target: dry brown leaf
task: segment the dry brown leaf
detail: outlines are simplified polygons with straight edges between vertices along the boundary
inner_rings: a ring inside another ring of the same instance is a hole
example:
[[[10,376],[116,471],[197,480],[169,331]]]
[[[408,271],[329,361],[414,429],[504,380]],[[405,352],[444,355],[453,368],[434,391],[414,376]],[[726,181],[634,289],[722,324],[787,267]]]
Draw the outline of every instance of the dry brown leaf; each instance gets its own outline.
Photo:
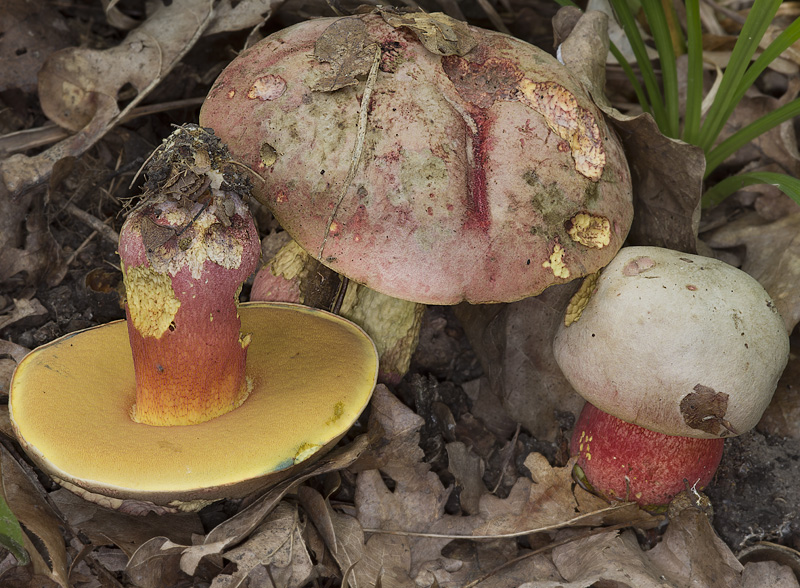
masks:
[[[284,0],[223,0],[216,5],[213,20],[204,35],[210,35],[222,32],[250,29],[266,21],[277,8],[282,4]]]
[[[446,445],[446,449],[448,457],[448,469],[453,475],[457,484],[461,489],[459,496],[459,501],[462,509],[467,515],[478,514],[480,497],[488,491],[483,483],[484,461],[462,442],[453,442]]]
[[[387,23],[396,28],[404,27],[410,29],[428,51],[440,55],[457,55],[462,56],[470,52],[477,44],[466,23],[439,12],[429,13],[398,13],[381,10],[381,15]]]
[[[461,305],[456,308],[456,313],[484,369],[487,378],[481,381],[481,387],[488,388],[487,396],[498,400],[511,418],[520,423],[538,440],[554,441],[560,433],[557,412],[578,414],[584,403],[564,377],[555,360],[552,350],[552,339],[563,317],[567,304],[579,285],[579,280],[568,284],[552,286],[539,295],[506,305]]]
[[[385,588],[412,588],[416,586],[408,574],[411,563],[408,538],[402,536],[374,535],[366,543],[362,525],[353,517],[332,511],[331,515],[337,538],[337,550],[332,553],[344,575],[349,570],[348,581],[353,588],[368,588],[379,584]]]
[[[772,69],[788,76],[796,76],[798,72],[800,63],[800,44],[795,43],[789,47],[781,54],[781,56],[768,66]],[[785,30],[785,26],[778,26],[770,25],[759,42],[760,49],[764,50]]]
[[[740,588],[742,584],[742,567],[730,550],[715,533],[706,515],[697,508],[687,508],[673,517],[661,542],[649,552],[642,551],[632,531],[604,533],[576,540],[553,548],[553,561],[567,583],[561,584],[566,588],[583,588],[599,582],[611,583],[615,586],[631,588],[664,588],[678,586],[701,586],[705,588]],[[554,586],[546,581],[526,583],[523,588],[542,588]],[[574,533],[565,531],[561,536],[566,537]]]
[[[45,4],[23,0],[5,0],[0,6],[0,29],[3,33],[0,37],[0,92],[14,89],[26,93],[31,93],[36,90],[37,74],[45,58],[53,51],[72,44],[75,35],[69,28],[60,12]]]
[[[368,441],[363,435],[347,446],[332,452],[300,472],[294,477],[281,483],[238,514],[215,527],[205,538],[202,544],[188,548],[182,557],[181,566],[186,573],[192,576],[202,557],[206,555],[220,553],[230,545],[237,544],[250,534],[272,510],[290,489],[310,477],[345,468],[352,464],[365,448]]]
[[[742,588],[761,588],[765,587],[776,588],[798,588],[800,585],[794,571],[788,566],[780,564],[774,561],[760,561],[746,564],[742,573]]]
[[[800,173],[800,156],[797,138],[791,119],[756,137],[726,160],[724,165],[736,170],[740,169],[749,172],[761,171],[782,173],[797,177]],[[800,80],[795,76],[790,79],[787,89],[780,97],[767,96],[753,88],[744,96],[726,123],[719,139],[724,140],[735,132],[796,98],[800,90]],[[754,207],[766,220],[774,221],[799,211],[798,205],[776,187],[768,184],[758,184],[746,187],[743,191],[758,195],[755,200]]]
[[[0,406],[0,433],[5,436],[9,439],[15,439],[16,437],[11,423],[9,410],[7,405],[2,405],[4,406]]]
[[[358,476],[355,499],[358,521],[366,528],[408,532],[458,533],[458,529],[444,529],[441,523],[444,518],[444,509],[450,490],[443,487],[437,475],[429,471],[426,463],[416,466],[387,466],[391,473],[385,470],[394,482],[394,489],[390,490],[377,470],[364,471]],[[449,542],[450,538],[425,538],[413,537],[410,542],[412,549],[412,570],[425,561],[438,558],[441,548]],[[467,517],[448,517],[448,521],[457,522],[462,521],[467,522]]]
[[[626,524],[648,528],[658,523],[661,518],[646,513],[633,503],[616,503],[612,505],[575,485],[572,480],[573,460],[561,468],[552,468],[545,457],[537,453],[530,453],[524,463],[530,472],[530,478],[519,478],[506,499],[501,499],[487,493],[481,498],[480,517],[482,523],[474,528],[473,534],[494,536],[506,534],[519,534],[577,526],[596,526]]]
[[[606,12],[599,10],[576,15],[572,7],[563,7],[553,23],[555,36],[563,40],[559,47],[559,60],[567,66],[573,74],[577,76],[591,94],[594,101],[601,107],[609,107],[604,92],[606,73],[606,58],[609,53],[609,18]],[[611,12],[610,6],[604,6],[607,10]]]
[[[600,582],[618,588],[674,588],[675,584],[662,577],[660,569],[650,562],[640,547],[633,531],[603,533],[574,541],[554,548],[552,558],[559,572],[568,581],[557,585],[546,581],[525,583],[519,588],[554,588],[559,585],[565,588],[586,588]]]
[[[481,535],[494,535],[521,532],[531,529],[562,523],[575,517],[577,513],[577,502],[572,491],[572,463],[562,468],[552,468],[545,457],[537,453],[532,453],[525,459],[525,465],[531,473],[531,479],[521,477],[514,486],[506,499],[500,499],[491,495],[485,495],[481,501],[481,514],[486,522],[475,529],[474,533]]]
[[[632,174],[634,202],[634,220],[628,238],[630,244],[657,246],[692,253],[696,252],[705,158],[702,150],[698,147],[668,138],[661,134],[651,115],[645,114],[634,117],[623,115],[609,104],[603,93],[605,82],[605,70],[598,65],[598,56],[606,56],[608,48],[606,17],[601,12],[585,13],[561,46],[561,60],[578,76],[589,90],[595,102],[612,121],[622,140]]]
[[[225,553],[229,547],[240,543],[248,537],[280,502],[289,490],[312,476],[323,474],[345,468],[352,464],[366,447],[368,442],[365,436],[361,436],[348,445],[336,450],[321,458],[318,462],[302,467],[294,477],[282,482],[267,492],[243,510],[217,526],[195,545],[178,545],[164,537],[155,537],[140,546],[131,557],[126,571],[145,582],[158,577],[158,573],[167,573],[177,575],[179,570],[190,576],[194,575],[203,557],[217,557]],[[161,571],[157,573],[151,572],[150,567]]]
[[[77,157],[84,153],[152,90],[180,60],[199,38],[211,21],[212,7],[210,0],[177,0],[170,3],[158,4],[159,8],[139,27],[132,31],[119,46],[104,50],[69,48],[51,54],[39,74],[39,97],[42,108],[47,116],[65,128],[79,132],[37,155],[29,157],[22,154],[15,154],[0,163],[0,173],[4,186],[0,186],[0,197],[4,191],[19,194],[47,179],[55,164],[66,157]],[[118,92],[128,83],[138,91],[121,113],[117,103]]]
[[[392,559],[393,569],[391,580],[384,578],[383,582],[391,581],[395,585],[402,586],[429,568],[441,569],[442,565],[441,548],[450,542],[451,538],[406,537],[403,532],[449,533],[466,536],[476,524],[473,517],[445,516],[443,509],[451,490],[444,488],[437,475],[430,471],[430,466],[422,462],[424,455],[419,446],[419,430],[425,422],[383,388],[379,387],[373,394],[370,429],[384,431],[386,435],[376,442],[380,448],[366,463],[376,464],[380,469],[360,470],[364,465],[360,460],[355,499],[357,521],[339,522],[356,534],[363,533],[362,528],[398,531],[401,535],[375,534],[361,550],[368,561],[361,578],[368,578],[374,567],[385,557],[395,557],[402,552],[402,560]],[[351,539],[352,543],[343,548],[348,555],[355,553],[357,541]],[[394,488],[390,491],[382,477],[381,471],[393,480]],[[337,537],[341,545],[342,535],[337,532]],[[357,523],[359,532],[353,530]]]
[[[726,249],[743,246],[747,249],[741,268],[758,280],[772,298],[786,325],[787,332],[791,332],[800,320],[800,290],[797,285],[800,281],[800,212],[770,223],[765,221],[756,213],[747,214],[727,224],[710,234],[704,236],[705,242],[714,249]]]
[[[515,539],[500,540],[479,542],[458,540],[451,543],[443,551],[443,555],[459,563],[460,567],[456,570],[449,572],[447,579],[454,588],[460,588],[465,586],[481,588],[515,588],[534,579],[551,581],[553,588],[563,586],[563,580],[551,560],[549,554],[544,553],[532,555],[526,550],[521,550]],[[437,577],[431,574],[429,584]],[[513,565],[508,563],[517,558]]]
[[[235,588],[246,585],[251,575],[260,565],[268,569],[268,575],[273,581],[276,588],[298,588],[305,585],[312,578],[313,566],[302,537],[300,521],[296,507],[282,501],[245,542],[224,554],[224,558],[235,563],[238,567],[233,574],[220,574],[212,581],[211,588]]]
[[[16,366],[21,360],[30,350],[13,342],[0,339],[0,395],[8,395],[10,388],[10,381]],[[6,432],[6,428],[0,427],[0,432]]]
[[[356,17],[338,19],[328,26],[316,42],[314,56],[319,62],[326,62],[330,64],[332,71],[313,82],[310,87],[315,91],[324,92],[332,92],[347,86],[357,85],[359,81],[357,77],[368,73],[372,65],[378,45],[369,41],[364,22]]]
[[[741,575],[743,567],[722,540],[716,535],[706,514],[696,508],[686,508],[677,515],[672,517],[661,542],[646,554],[647,558],[660,569],[664,575],[672,580],[673,584],[714,588],[737,588],[741,586]]]
[[[44,194],[40,191],[24,195],[18,198],[11,197],[0,182],[0,207],[3,211],[0,217],[0,284],[22,273],[26,284],[37,285],[43,282],[51,287],[57,285],[66,273],[66,267],[62,259],[60,247],[50,232],[49,225],[44,209]],[[0,162],[0,170],[4,164]]]
[[[34,547],[33,543],[26,542],[26,547],[33,561],[37,561],[36,555],[40,547],[45,551],[38,559],[44,557],[46,565],[38,570],[63,587],[69,586],[67,556],[65,544],[60,528],[61,522],[56,514],[44,498],[44,492],[35,481],[35,474],[26,472],[5,448],[0,447],[0,475],[2,479],[2,493],[9,507],[23,526],[24,533],[35,537],[39,547]]]
[[[635,63],[636,59],[635,55],[627,35],[622,27],[616,19],[615,14],[609,0],[588,0],[586,7],[586,12],[593,11],[600,11],[605,13],[609,17],[608,22],[608,33],[611,40],[630,63]],[[658,51],[648,44],[645,47],[649,59],[654,61],[658,59]],[[642,27],[642,23],[637,21],[636,24],[642,37],[646,40],[650,37],[649,32]],[[616,57],[609,53],[606,57],[607,63],[617,63]]]
[[[305,485],[301,485],[298,489],[297,494],[303,508],[309,518],[327,547],[331,552],[335,552],[337,548],[335,531],[331,517],[331,511],[326,500],[317,490]]]
[[[800,439],[800,385],[800,350],[792,339],[788,364],[780,378],[773,397],[757,426],[757,430],[765,434],[796,439]]]
[[[192,534],[202,534],[203,528],[197,513],[189,513],[158,515],[151,513],[146,516],[137,516],[129,515],[101,507],[94,503],[82,499],[67,490],[60,489],[49,495],[71,526],[85,534],[95,546],[114,544],[118,547],[129,557],[144,543],[156,536],[163,536],[176,543],[190,544]]]
[[[525,462],[533,479],[518,480],[507,499],[503,500],[484,492],[479,501],[479,514],[471,516],[453,516],[445,514],[444,507],[450,492],[421,459],[421,454],[411,445],[419,442],[420,417],[405,419],[404,413],[414,414],[385,391],[376,394],[379,410],[373,412],[373,427],[393,430],[393,420],[408,423],[396,429],[405,452],[379,466],[380,470],[360,470],[356,482],[357,521],[334,518],[334,525],[341,524],[347,529],[351,543],[341,547],[342,535],[336,530],[340,551],[337,557],[343,572],[359,558],[373,558],[406,548],[409,553],[407,573],[419,585],[462,586],[487,572],[476,558],[476,552],[468,552],[468,561],[453,559],[448,555],[460,553],[457,549],[442,551],[453,540],[481,535],[481,540],[502,533],[525,534],[543,526],[552,531],[565,526],[599,526],[619,523],[652,525],[657,519],[641,511],[634,505],[616,505],[611,507],[577,487],[574,492],[570,466],[553,469],[542,455],[532,453]],[[364,544],[361,538],[364,533],[376,533]],[[388,447],[394,445],[390,436],[381,441]],[[503,543],[498,543],[500,551],[485,551],[499,557]],[[385,480],[391,478],[391,491]]]
[[[142,22],[122,12],[117,6],[119,0],[102,0],[102,5],[108,24],[121,30],[131,30]]]
[[[141,93],[163,77],[186,51],[186,47],[208,24],[212,8],[208,0],[178,0],[168,4],[163,4],[118,46],[103,50],[80,48],[69,48],[51,55],[39,74],[39,95],[42,108],[48,117],[61,126],[76,132],[86,126],[96,115],[96,101],[101,94],[116,102],[119,90],[128,83]]]
[[[27,319],[34,319],[48,316],[49,312],[35,297],[31,299],[16,299],[11,309],[0,316],[0,330],[14,324]]]
[[[159,588],[177,585],[179,579],[185,579],[185,575],[180,570],[179,563],[182,552],[186,549],[185,545],[176,544],[165,537],[155,537],[141,546],[130,559],[126,568],[125,572],[130,581],[140,588]]]
[[[0,356],[11,358],[15,363],[19,363],[31,350],[12,341],[0,340]]]
[[[177,0],[172,2],[155,3],[156,9],[142,25],[132,31],[121,45],[104,51],[71,48],[52,54],[39,75],[40,102],[47,115],[66,128],[79,132],[35,156],[13,155],[0,163],[0,199],[10,192],[17,196],[46,180],[57,163],[65,157],[78,157],[93,145],[143,99],[166,75],[194,45],[201,35],[252,27],[261,22],[281,0],[226,0],[217,4],[216,12],[212,11],[212,0]],[[121,113],[117,103],[118,91],[129,83],[138,92]]]
[[[425,421],[401,402],[383,385],[379,385],[375,388],[370,404],[369,435],[371,440],[370,446],[351,467],[351,471],[359,472],[365,470],[380,469],[391,463],[413,465],[421,462],[425,454],[419,446],[419,431]]]
[[[653,118],[648,113],[628,120],[614,120],[615,126],[620,134],[628,157],[633,179],[634,205],[634,220],[628,237],[630,245],[657,246],[696,254],[705,158],[701,148],[668,138],[661,134]]]

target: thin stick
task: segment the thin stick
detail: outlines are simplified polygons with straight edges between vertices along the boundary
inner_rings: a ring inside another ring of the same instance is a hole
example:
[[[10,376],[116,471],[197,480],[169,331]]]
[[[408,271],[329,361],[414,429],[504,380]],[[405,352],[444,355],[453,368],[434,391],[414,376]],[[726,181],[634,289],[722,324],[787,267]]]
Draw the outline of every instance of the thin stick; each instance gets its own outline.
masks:
[[[338,291],[331,310],[332,314],[340,314],[341,309],[349,284],[349,280],[345,275],[340,275],[340,283]]]
[[[98,231],[94,230],[90,234],[79,246],[69,257],[66,261],[66,266],[70,266],[74,262],[77,257],[93,239],[93,238],[99,234]]]
[[[108,226],[102,221],[71,203],[67,203],[64,208],[68,213],[82,222],[101,235],[105,239],[115,245],[119,243],[119,234]]]
[[[580,525],[585,520],[598,515],[608,513],[625,508],[635,503],[629,502],[625,502],[578,516],[563,522],[532,529],[529,529],[511,533],[484,535],[466,535],[444,534],[404,531],[397,531],[369,528],[362,529],[366,533],[372,533],[425,538],[463,539],[474,540],[489,540],[515,538],[530,534],[551,531]],[[629,521],[622,526],[629,526],[633,523]]]
[[[514,453],[514,448],[520,432],[522,424],[518,423],[513,437],[509,445],[509,449],[503,459],[500,470],[500,474],[496,484],[490,493],[495,495],[504,478],[504,471]]]
[[[464,588],[473,588],[490,577],[497,574],[521,561],[563,545],[601,533],[615,531],[629,526],[629,523],[622,523],[611,526],[593,529],[580,535],[554,542],[508,561],[463,587]]]
[[[739,14],[739,13],[719,4],[713,0],[703,0],[704,3],[710,6],[715,10],[734,21],[740,24],[744,24],[746,18]]]
[[[52,144],[69,137],[72,133],[63,128],[51,123],[43,126],[14,132],[0,136],[0,158],[15,153]],[[142,116],[183,108],[198,106],[203,103],[205,96],[141,106],[135,108],[118,122],[125,123]]]
[[[489,2],[488,0],[478,0],[478,3],[484,11],[492,24],[498,31],[510,35],[512,34],[500,16],[495,9]]]

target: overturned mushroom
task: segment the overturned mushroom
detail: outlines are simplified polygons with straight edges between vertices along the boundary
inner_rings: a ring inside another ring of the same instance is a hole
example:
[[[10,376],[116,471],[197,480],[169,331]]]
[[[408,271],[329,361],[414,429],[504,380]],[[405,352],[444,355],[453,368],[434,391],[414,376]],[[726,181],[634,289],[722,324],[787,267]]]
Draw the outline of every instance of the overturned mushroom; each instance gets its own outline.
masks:
[[[368,403],[377,374],[377,357],[373,343],[359,327],[335,315],[295,305],[261,303],[238,306],[240,284],[255,268],[261,246],[242,195],[250,185],[240,166],[233,165],[224,146],[214,136],[194,125],[177,129],[148,166],[150,192],[144,202],[132,212],[121,231],[120,250],[126,286],[128,320],[73,333],[33,351],[19,364],[12,381],[9,406],[14,430],[27,453],[58,482],[88,498],[116,508],[135,501],[139,508],[195,509],[219,498],[244,496],[288,476],[293,465],[319,457],[343,435]]]

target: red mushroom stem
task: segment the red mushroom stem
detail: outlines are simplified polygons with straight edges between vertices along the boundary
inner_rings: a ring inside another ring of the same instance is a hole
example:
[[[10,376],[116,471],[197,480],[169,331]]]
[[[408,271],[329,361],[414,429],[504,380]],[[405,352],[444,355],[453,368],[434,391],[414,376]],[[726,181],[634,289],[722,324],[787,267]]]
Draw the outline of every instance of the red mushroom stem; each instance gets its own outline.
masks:
[[[138,422],[154,425],[188,425],[203,422],[234,409],[246,399],[250,385],[244,372],[249,336],[241,333],[237,299],[243,282],[256,269],[261,247],[250,212],[237,191],[248,184],[227,169],[227,151],[214,136],[198,128],[180,129],[169,139],[184,148],[166,145],[164,150],[175,153],[152,163],[147,171],[162,180],[143,203],[129,215],[121,231],[119,248],[126,290],[126,311],[136,379],[136,403],[131,416]]]
[[[577,421],[570,444],[570,453],[577,457],[577,463],[586,479],[595,491],[610,500],[631,500],[651,509],[665,506],[686,487],[702,489],[711,481],[722,457],[724,439],[704,439],[665,435],[622,420],[599,409],[587,402]]]

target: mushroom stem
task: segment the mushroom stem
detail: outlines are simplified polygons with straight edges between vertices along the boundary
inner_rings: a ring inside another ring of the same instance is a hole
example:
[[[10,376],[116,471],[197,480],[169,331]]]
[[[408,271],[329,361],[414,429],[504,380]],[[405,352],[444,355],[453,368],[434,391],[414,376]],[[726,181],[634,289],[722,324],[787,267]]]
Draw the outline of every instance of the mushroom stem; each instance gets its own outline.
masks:
[[[705,439],[665,435],[622,420],[599,409],[587,402],[576,423],[570,445],[570,453],[577,457],[577,466],[581,468],[583,476],[596,492],[610,500],[631,500],[651,509],[657,509],[667,504],[688,485],[692,488],[702,489],[710,482],[720,462],[723,453],[724,439]]]
[[[409,369],[412,356],[417,346],[425,305],[388,296],[357,283],[350,281],[345,291],[338,294],[341,298],[337,313],[363,328],[375,342],[380,357],[379,382],[392,386],[397,385]],[[313,291],[316,287],[316,259],[304,251],[296,241],[290,240],[256,274],[250,296],[250,301],[278,301],[299,303],[313,306]]]
[[[196,126],[177,130],[167,141],[160,155],[152,160],[147,170],[155,185],[149,186],[145,201],[129,215],[121,231],[119,248],[126,290],[126,312],[138,391],[131,417],[138,422],[153,425],[189,425],[206,421],[238,407],[247,397],[250,385],[244,372],[249,336],[242,334],[237,305],[242,282],[255,270],[260,252],[258,236],[250,212],[237,191],[246,190],[249,184],[232,169],[227,151],[215,137]]]

